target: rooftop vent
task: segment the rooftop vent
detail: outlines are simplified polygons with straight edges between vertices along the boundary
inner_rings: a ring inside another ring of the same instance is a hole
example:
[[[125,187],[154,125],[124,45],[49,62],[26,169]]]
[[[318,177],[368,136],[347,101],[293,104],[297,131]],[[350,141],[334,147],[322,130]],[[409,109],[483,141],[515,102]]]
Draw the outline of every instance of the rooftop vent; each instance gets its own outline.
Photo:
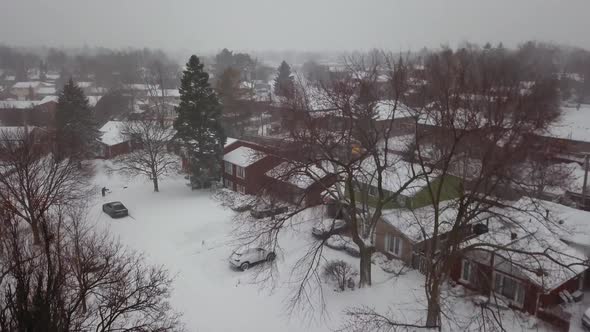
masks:
[[[518,236],[517,235],[517,234],[513,232],[512,234],[511,232],[511,240],[516,240]]]

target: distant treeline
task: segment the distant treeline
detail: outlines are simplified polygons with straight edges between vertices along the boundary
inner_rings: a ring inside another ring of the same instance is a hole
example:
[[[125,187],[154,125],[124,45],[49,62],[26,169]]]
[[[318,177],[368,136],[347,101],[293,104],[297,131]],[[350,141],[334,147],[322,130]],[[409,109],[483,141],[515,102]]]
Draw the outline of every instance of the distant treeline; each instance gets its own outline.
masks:
[[[143,83],[146,71],[156,71],[161,73],[163,85],[169,88],[177,87],[180,71],[180,65],[174,61],[163,51],[147,49],[139,50],[112,50],[103,48],[95,49],[72,50],[52,48],[45,50],[39,50],[16,48],[0,45],[0,69],[7,75],[14,75],[17,81],[25,81],[34,73],[42,77],[48,73],[59,74],[62,80],[72,77],[77,81],[93,81],[98,85],[110,89],[116,88],[119,84],[132,83]]]

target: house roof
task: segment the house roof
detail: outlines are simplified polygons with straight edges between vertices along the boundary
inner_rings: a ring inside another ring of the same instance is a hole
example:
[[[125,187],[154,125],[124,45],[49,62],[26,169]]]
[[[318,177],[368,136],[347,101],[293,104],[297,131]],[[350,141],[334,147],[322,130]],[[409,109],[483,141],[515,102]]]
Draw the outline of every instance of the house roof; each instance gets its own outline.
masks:
[[[58,102],[59,97],[54,95],[49,95],[51,96],[45,96],[40,102],[39,100],[39,105],[41,105],[50,102]]]
[[[396,192],[401,189],[404,185],[407,185],[405,189],[400,192],[401,195],[408,196],[413,196],[419,191],[427,185],[426,178],[422,176],[415,177],[415,175],[423,174],[419,167],[415,167],[410,163],[403,160],[401,156],[391,153],[387,153],[386,157],[381,157],[380,164],[387,165],[386,169],[381,172],[382,178],[382,189],[392,192]],[[378,183],[378,170],[374,158],[368,157],[361,162],[356,172],[355,177],[357,182],[377,187]]]
[[[13,86],[13,88],[18,89],[36,88],[42,85],[42,82],[38,81],[25,81],[23,82],[16,82]]]
[[[261,152],[245,146],[241,146],[236,149],[229,152],[224,155],[223,160],[231,163],[238,166],[243,167],[247,167],[251,165],[265,157],[265,155]]]
[[[0,100],[0,109],[30,109],[35,107],[46,103],[53,100],[52,98],[46,99],[49,97],[54,97],[49,95],[41,100]],[[57,100],[57,97],[54,98]]]
[[[495,269],[528,279],[547,291],[551,291],[586,270],[588,266],[582,265],[587,259],[583,252],[567,244],[560,239],[566,233],[566,229],[551,221],[551,206],[542,201],[537,201],[533,204],[540,204],[535,210],[526,211],[521,208],[528,199],[523,199],[513,205],[518,208],[502,211],[503,216],[491,218],[488,224],[489,231],[464,243],[463,247],[474,244],[490,244],[495,247],[488,247],[488,250],[503,258],[495,261]],[[543,221],[543,212],[544,208],[549,208],[549,216]]]
[[[424,207],[413,209],[394,209],[384,210],[382,216],[382,220],[395,228],[403,234],[409,239],[414,242],[420,242],[432,237],[435,229],[435,212],[432,204]],[[438,233],[443,234],[450,231],[454,225],[457,215],[456,202],[454,199],[440,203]],[[485,215],[473,220],[473,222],[485,219]]]
[[[91,107],[95,107],[97,104],[102,98],[102,96],[87,96],[90,108]]]
[[[323,169],[315,165],[308,165],[289,162],[283,162],[274,168],[266,172],[266,175],[270,177],[293,185],[301,189],[308,189],[310,186],[328,175]]]
[[[76,85],[80,88],[88,88],[92,86],[93,84],[93,82],[83,81],[79,81],[81,82],[76,82]]]
[[[40,87],[37,91],[38,94],[49,95],[55,95],[57,91],[55,87]]]
[[[227,137],[226,140],[224,147],[226,147],[238,141],[238,139]]]
[[[111,146],[127,141],[127,139],[122,133],[125,123],[121,121],[109,121],[99,129],[102,134],[100,140],[103,144]]]

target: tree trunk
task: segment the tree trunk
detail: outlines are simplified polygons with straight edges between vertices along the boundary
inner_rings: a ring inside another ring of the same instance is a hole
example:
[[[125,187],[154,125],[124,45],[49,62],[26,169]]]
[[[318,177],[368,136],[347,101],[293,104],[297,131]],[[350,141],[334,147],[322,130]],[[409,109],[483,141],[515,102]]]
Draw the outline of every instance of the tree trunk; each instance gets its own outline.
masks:
[[[158,179],[156,176],[152,176],[154,191],[155,192],[159,192],[159,188]]]
[[[439,283],[435,280],[430,292],[430,296],[428,301],[427,312],[426,326],[435,328],[436,327],[440,327],[440,315],[441,311],[440,304],[440,292]]]
[[[360,260],[360,275],[359,288],[365,287],[369,287],[372,285],[371,268],[371,263],[372,249],[364,246],[359,246]]]
[[[39,235],[40,229],[39,231],[38,223],[36,220],[32,220],[31,222],[31,226],[33,235],[33,240],[35,245],[39,245],[41,244],[40,233]]]

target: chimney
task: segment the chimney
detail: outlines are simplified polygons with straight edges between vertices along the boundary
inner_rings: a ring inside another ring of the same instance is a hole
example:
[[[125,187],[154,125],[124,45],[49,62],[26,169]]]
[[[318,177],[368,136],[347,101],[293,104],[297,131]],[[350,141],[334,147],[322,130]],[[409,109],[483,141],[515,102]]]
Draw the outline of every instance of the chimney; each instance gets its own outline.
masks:
[[[512,234],[511,232],[511,240],[516,240],[517,238],[517,234],[513,232]]]

